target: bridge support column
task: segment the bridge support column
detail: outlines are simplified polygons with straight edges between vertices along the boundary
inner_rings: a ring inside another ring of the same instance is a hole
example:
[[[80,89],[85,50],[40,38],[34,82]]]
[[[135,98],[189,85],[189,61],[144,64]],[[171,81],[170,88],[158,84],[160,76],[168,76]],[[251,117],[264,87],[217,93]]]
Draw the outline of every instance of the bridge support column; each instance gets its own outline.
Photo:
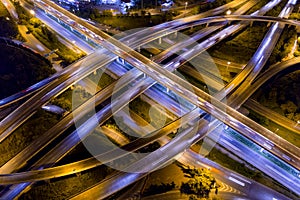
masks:
[[[158,40],[158,42],[160,45],[162,41],[161,36]]]
[[[139,52],[141,51],[140,46],[137,47],[137,48],[138,53]]]
[[[169,93],[169,88],[166,88],[166,92]]]
[[[206,26],[207,28],[209,25],[209,23],[207,23]]]
[[[174,38],[177,38],[177,31],[175,31],[174,34]]]
[[[92,73],[95,75],[97,75],[97,70],[96,70]]]

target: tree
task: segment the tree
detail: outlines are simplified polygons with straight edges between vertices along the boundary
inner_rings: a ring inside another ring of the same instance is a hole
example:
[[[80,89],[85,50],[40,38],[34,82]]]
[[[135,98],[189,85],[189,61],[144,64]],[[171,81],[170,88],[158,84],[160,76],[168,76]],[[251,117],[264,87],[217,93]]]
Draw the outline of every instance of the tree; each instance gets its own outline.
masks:
[[[283,111],[283,112],[287,114],[292,113],[294,114],[296,112],[297,108],[297,107],[292,101],[288,101],[284,104],[280,104],[282,105],[280,106]]]
[[[182,170],[185,175],[184,176],[189,178],[189,180],[181,185],[180,190],[180,192],[186,194],[191,195],[195,195],[199,198],[208,198],[209,194],[212,189],[216,189],[219,187],[214,177],[213,177],[208,169],[199,169],[195,168],[191,169],[190,167],[180,166]],[[193,197],[194,196],[190,197],[193,198]]]
[[[31,18],[29,21],[30,24],[34,26],[34,28],[40,27],[39,26],[43,23],[37,18]]]
[[[146,11],[144,10],[142,10],[141,13],[142,18],[144,18],[146,14]]]

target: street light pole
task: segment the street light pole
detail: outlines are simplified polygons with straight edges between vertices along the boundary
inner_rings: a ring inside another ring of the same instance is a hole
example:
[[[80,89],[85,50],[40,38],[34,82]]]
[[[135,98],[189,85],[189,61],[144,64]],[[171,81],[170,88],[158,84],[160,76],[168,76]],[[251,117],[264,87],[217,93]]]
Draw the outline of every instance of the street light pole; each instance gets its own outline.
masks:
[[[295,129],[300,123],[300,120],[297,120],[297,122],[295,126],[294,125]]]
[[[230,15],[231,14],[231,10],[227,10],[226,13],[226,15]]]
[[[184,16],[186,14],[186,10],[188,3],[189,2],[185,2],[185,12]]]
[[[227,63],[226,71],[228,71],[228,68],[231,63],[229,60]]]

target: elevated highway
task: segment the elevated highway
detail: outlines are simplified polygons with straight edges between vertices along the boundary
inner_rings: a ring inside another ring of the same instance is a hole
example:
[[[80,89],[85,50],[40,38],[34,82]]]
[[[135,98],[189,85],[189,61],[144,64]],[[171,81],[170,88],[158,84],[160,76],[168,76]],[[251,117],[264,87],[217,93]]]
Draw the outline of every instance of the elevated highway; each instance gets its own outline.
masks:
[[[184,91],[186,89],[182,88],[179,90],[176,91],[179,93],[184,96],[188,94],[188,91]],[[201,102],[197,104],[201,104],[203,106],[202,104],[207,103],[205,102],[199,101]],[[194,101],[194,103],[198,100],[200,99],[197,99],[197,96]],[[169,86],[173,84],[172,83],[168,83]],[[193,97],[193,95],[189,95],[189,97]],[[147,70],[145,69],[143,70],[147,72]],[[145,63],[147,61],[148,62],[150,61],[146,60]],[[163,76],[162,79],[165,79]],[[182,93],[180,90],[183,90]],[[134,60],[133,57],[132,59]],[[138,61],[137,63],[139,63]],[[150,73],[149,71],[148,73]],[[172,88],[174,88],[173,86]],[[208,107],[209,109],[209,106]]]

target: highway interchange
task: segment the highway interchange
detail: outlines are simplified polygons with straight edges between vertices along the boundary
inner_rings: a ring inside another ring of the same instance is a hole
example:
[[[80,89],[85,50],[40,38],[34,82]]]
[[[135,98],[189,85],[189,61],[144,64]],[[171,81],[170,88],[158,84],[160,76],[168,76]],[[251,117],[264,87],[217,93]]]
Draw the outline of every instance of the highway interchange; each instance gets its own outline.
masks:
[[[217,21],[217,17],[205,20],[201,19],[210,14],[223,13],[228,7],[224,6],[223,10],[219,8],[202,15],[172,22],[167,22],[164,26],[160,25],[147,29],[152,34],[145,34],[145,30],[121,39],[121,43],[83,21],[68,13],[66,15],[99,35],[97,42],[106,48],[136,67],[121,77],[117,84],[124,86],[113,92],[119,94],[118,99],[97,113],[97,120],[89,119],[75,131],[34,166],[40,166],[49,163],[54,163],[80,142],[80,138],[76,135],[81,133],[83,138],[96,127],[103,123],[124,106],[124,102],[128,103],[128,93],[136,97],[152,86],[157,81],[193,104],[202,109],[193,107],[186,108],[185,114],[190,116],[186,119],[194,119],[191,127],[187,128],[181,135],[168,143],[160,149],[150,154],[138,162],[131,165],[125,171],[144,172],[139,175],[122,173],[121,178],[110,179],[99,187],[105,187],[113,192],[104,192],[107,195],[122,188],[113,188],[110,181],[117,182],[131,176],[143,176],[145,172],[151,171],[169,161],[186,149],[192,144],[201,139],[208,133],[203,127],[208,127],[207,121],[199,118],[203,116],[203,111],[210,114],[224,123],[245,135],[256,142],[262,145],[265,141],[266,136],[274,145],[271,152],[280,157],[283,153],[292,160],[284,160],[299,170],[299,149],[283,140],[270,131],[258,125],[226,105],[219,101],[226,97],[227,104],[238,109],[251,94],[245,94],[249,89],[250,84],[258,74],[264,65],[278,38],[284,25],[280,23],[274,23],[256,53],[240,74],[243,78],[236,78],[239,82],[232,82],[226,86],[224,90],[218,93],[215,98],[203,92],[194,86],[187,83],[169,72],[176,69],[186,61],[192,58],[236,31],[242,26],[247,26],[248,22],[241,25],[232,25],[209,38],[206,42],[197,44],[193,49],[194,53],[188,51],[168,63],[165,70],[154,62],[160,62],[169,55],[167,51],[159,57],[150,60],[132,50],[152,40],[159,38],[166,32],[166,28],[172,27],[167,34],[171,34],[190,25],[189,22],[198,20],[198,24]],[[56,74],[44,87],[7,117],[1,121],[1,142],[21,124],[33,114],[35,110],[48,102],[50,98],[59,94],[75,82],[97,69],[113,61],[117,57],[104,49],[94,52],[60,73]],[[63,132],[72,123],[76,122],[73,116],[80,118],[89,111],[84,106],[95,103],[99,104],[112,95],[115,82],[104,90],[97,93],[94,99],[87,102],[65,117],[59,123],[40,138],[38,142],[27,148],[27,156],[22,155],[13,159],[21,163],[15,163],[14,167],[10,165],[10,161],[0,168],[1,174],[14,172],[24,166],[27,160],[42,147],[46,146],[58,132]],[[35,179],[40,180],[60,176],[58,170],[53,167],[54,175],[49,175],[47,171],[36,171],[37,175],[30,172],[23,172],[31,179],[19,174],[6,176],[12,178],[10,183],[33,181],[34,177],[44,173],[44,177]],[[278,181],[293,188],[295,192],[299,194],[299,177],[285,173],[286,179],[292,178],[291,182],[284,180]],[[194,34],[196,40],[218,29],[221,25],[206,28],[201,34]],[[262,15],[281,1],[272,1],[256,14]],[[14,197],[30,183],[22,183],[19,188],[15,186],[10,188]],[[286,8],[282,11],[279,17],[286,17],[293,9],[286,9],[292,6],[296,1],[290,1]],[[210,126],[220,129],[220,122],[213,120]],[[88,191],[89,197],[92,194],[99,198],[105,197],[96,192]],[[177,51],[186,44],[174,45],[173,51]],[[200,132],[196,135],[192,130],[195,123]],[[74,162],[78,169],[85,170],[96,164],[86,164],[90,167],[78,167]],[[248,5],[242,8],[248,10],[255,1],[249,1]],[[135,85],[127,89],[129,80],[134,80]],[[66,166],[60,173],[65,175],[76,172],[72,171],[65,172]],[[171,131],[162,129],[157,131],[165,134]],[[179,129],[175,122],[171,125],[172,129]],[[227,22],[230,18],[222,17],[220,21]],[[126,41],[131,41],[131,49],[126,46]],[[257,20],[267,20],[271,18],[253,18]],[[232,20],[241,19],[233,15]],[[65,152],[59,148],[67,146]],[[41,167],[33,167],[28,168],[37,170]],[[147,36],[140,39],[138,34]],[[242,1],[234,1],[238,6]],[[161,158],[162,150],[166,157]],[[230,94],[236,86],[240,87]],[[45,0],[48,5],[52,3]],[[140,148],[141,144],[134,146]],[[192,43],[186,43],[187,47]],[[146,166],[150,162],[154,164]],[[260,143],[259,137],[263,139]],[[147,76],[142,75],[143,71]],[[58,8],[59,11],[66,12],[62,10]],[[114,156],[115,160],[119,156]],[[177,117],[185,116],[182,114]],[[280,20],[276,18],[271,20]],[[178,107],[175,101],[174,105]],[[18,181],[13,180],[16,177]]]

